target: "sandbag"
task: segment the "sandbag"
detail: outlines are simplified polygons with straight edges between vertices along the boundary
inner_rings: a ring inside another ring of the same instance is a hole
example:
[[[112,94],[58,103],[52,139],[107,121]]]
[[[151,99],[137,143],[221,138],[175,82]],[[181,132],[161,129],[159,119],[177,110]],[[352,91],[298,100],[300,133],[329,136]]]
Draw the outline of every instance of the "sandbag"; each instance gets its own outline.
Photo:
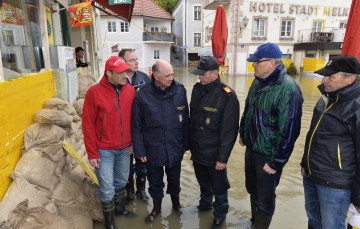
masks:
[[[103,222],[104,219],[102,211],[101,204],[99,197],[98,191],[98,187],[92,180],[90,181],[86,181],[81,184],[81,188],[82,192],[84,195],[86,203],[85,205],[89,210],[89,212],[91,216],[94,221]]]
[[[82,111],[84,103],[84,99],[78,99],[78,100],[74,102],[73,106],[75,109],[77,114],[81,117],[82,115]]]
[[[91,86],[96,84],[96,81],[92,76],[88,75],[80,75],[78,76],[79,82],[79,94],[78,99],[82,99],[84,98],[87,91]]]
[[[31,149],[21,157],[16,166],[12,174],[13,177],[20,177],[26,179],[30,183],[37,186],[41,187],[47,190],[51,190],[55,187],[52,186],[57,183],[60,177],[54,175],[54,171],[57,164],[48,157],[48,155],[34,149]]]
[[[56,125],[44,124],[33,124],[25,131],[24,138],[24,145],[22,150],[24,154],[30,149],[35,149],[42,152],[58,152],[62,149],[63,143],[64,138],[66,134],[66,131],[60,127]]]
[[[87,209],[79,205],[68,205],[70,206],[64,205],[58,207],[59,211],[59,215],[67,222],[68,222],[72,229],[92,229],[93,227],[93,222],[91,217]]]
[[[69,115],[64,111],[58,110],[44,109],[40,109],[42,110],[37,111],[35,115],[34,121],[41,124],[52,124],[67,128],[71,127],[71,122],[73,121],[73,117]]]
[[[9,215],[9,221],[11,224],[11,228],[17,229],[37,229],[41,228],[52,229],[63,229],[72,228],[72,226],[62,218],[49,212],[45,208],[41,207],[29,208],[27,199],[19,204],[17,206]]]
[[[54,110],[65,111],[67,114],[72,116],[77,114],[75,109],[72,104],[64,100],[57,98],[51,98],[45,102],[44,107],[46,109],[50,109]]]
[[[63,175],[65,176],[62,176],[59,183],[58,183],[51,196],[51,199],[58,205],[68,205],[81,203],[85,203],[84,199],[85,199],[83,195],[78,186],[74,182],[69,179],[68,175]]]
[[[5,195],[0,203],[0,221],[7,221],[10,212],[14,210],[19,203],[25,201],[23,200],[28,200],[28,205],[30,208],[37,207],[43,207],[50,202],[49,195],[50,197],[50,192],[35,185],[33,185],[28,182],[23,178],[19,177],[16,177],[8,189]]]

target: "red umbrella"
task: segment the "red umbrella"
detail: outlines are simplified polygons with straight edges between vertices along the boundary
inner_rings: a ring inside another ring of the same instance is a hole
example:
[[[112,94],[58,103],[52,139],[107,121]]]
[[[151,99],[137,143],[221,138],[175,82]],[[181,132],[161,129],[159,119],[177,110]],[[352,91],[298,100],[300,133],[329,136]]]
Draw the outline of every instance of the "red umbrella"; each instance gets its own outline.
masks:
[[[359,61],[360,59],[360,29],[359,31],[360,23],[360,1],[358,0],[353,0],[352,3],[349,16],[348,19],[342,50],[342,54],[345,55],[350,55],[356,57]]]
[[[227,42],[228,33],[228,29],[225,10],[223,6],[222,5],[218,5],[216,11],[216,15],[213,28],[212,35],[212,51],[215,58],[217,58],[219,65],[224,65],[225,63],[225,54]]]

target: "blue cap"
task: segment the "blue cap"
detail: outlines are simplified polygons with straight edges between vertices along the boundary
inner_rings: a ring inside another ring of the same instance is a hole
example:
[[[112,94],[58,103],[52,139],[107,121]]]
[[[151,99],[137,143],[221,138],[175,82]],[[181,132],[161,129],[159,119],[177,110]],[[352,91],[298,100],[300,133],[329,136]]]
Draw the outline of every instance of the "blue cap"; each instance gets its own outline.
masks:
[[[279,46],[273,43],[267,43],[262,45],[257,48],[253,55],[252,55],[248,58],[247,59],[248,62],[254,62],[258,61],[263,58],[280,59],[282,58],[282,53],[280,49],[279,50]]]

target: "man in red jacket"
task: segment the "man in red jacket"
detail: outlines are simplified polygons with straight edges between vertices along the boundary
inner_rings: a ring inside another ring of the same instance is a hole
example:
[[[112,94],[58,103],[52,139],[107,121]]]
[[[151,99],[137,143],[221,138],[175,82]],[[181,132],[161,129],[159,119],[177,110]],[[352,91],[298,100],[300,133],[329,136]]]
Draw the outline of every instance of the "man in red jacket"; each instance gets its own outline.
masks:
[[[116,229],[114,217],[120,215],[131,216],[135,214],[125,210],[125,188],[129,174],[130,156],[133,152],[132,148],[131,133],[131,113],[135,92],[134,88],[127,82],[127,71],[129,67],[121,57],[113,56],[106,61],[104,75],[100,82],[89,89],[86,94],[84,104],[82,116],[82,127],[87,154],[90,163],[95,169],[96,174],[99,181],[99,195],[102,206],[105,219],[106,228],[111,229]]]

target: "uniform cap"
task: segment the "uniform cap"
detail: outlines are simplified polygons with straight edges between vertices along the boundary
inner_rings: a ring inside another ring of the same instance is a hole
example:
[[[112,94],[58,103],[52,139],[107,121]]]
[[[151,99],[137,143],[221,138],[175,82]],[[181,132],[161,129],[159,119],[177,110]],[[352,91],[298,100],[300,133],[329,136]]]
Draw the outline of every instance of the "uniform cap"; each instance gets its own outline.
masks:
[[[219,67],[217,60],[215,58],[208,56],[200,59],[198,63],[197,68],[192,71],[193,74],[196,75],[201,75],[210,70],[217,70]]]
[[[356,74],[360,74],[360,64],[358,60],[354,57],[350,56],[338,56],[333,58],[327,63],[325,67],[314,72],[316,73],[323,76],[328,76],[341,72]]]

